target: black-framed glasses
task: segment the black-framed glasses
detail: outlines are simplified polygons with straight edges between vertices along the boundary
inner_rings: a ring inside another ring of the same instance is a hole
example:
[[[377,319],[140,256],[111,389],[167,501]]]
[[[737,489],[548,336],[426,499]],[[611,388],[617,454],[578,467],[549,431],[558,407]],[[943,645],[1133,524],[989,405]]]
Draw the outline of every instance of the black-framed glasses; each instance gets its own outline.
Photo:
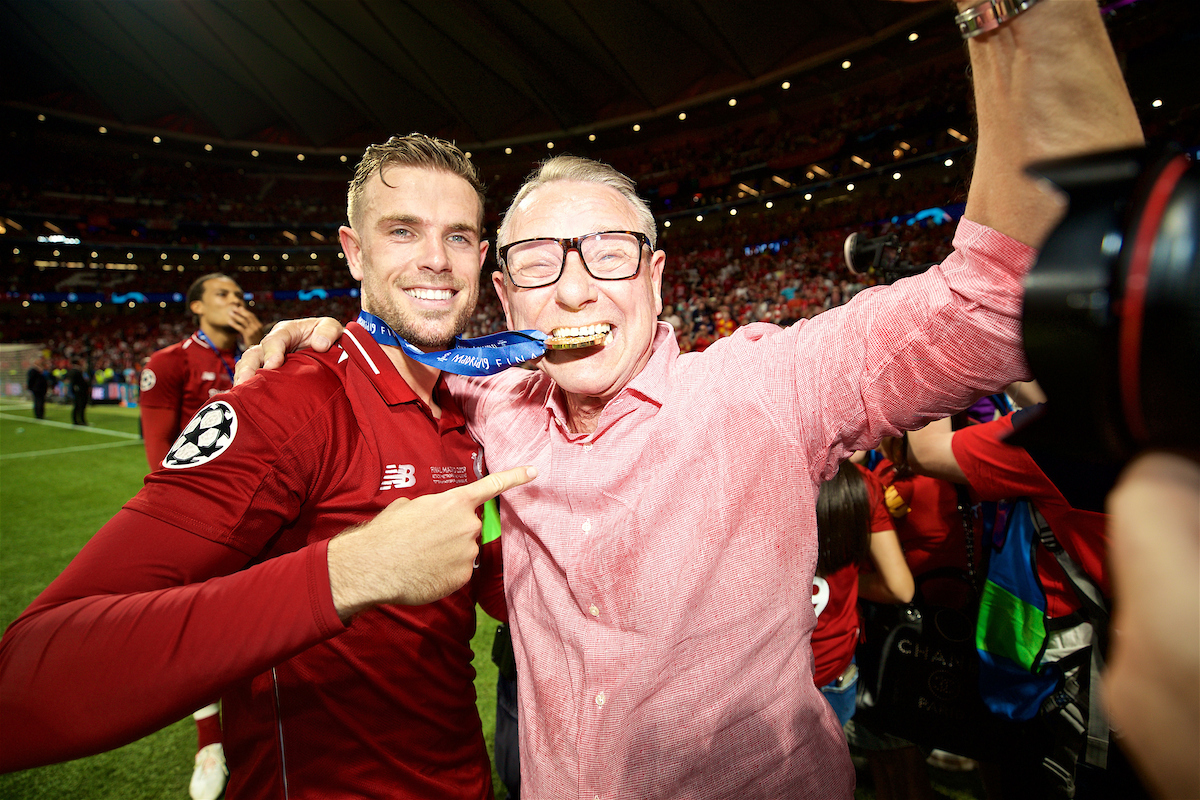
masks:
[[[498,259],[508,278],[517,288],[536,288],[553,284],[560,279],[570,249],[577,251],[586,270],[596,280],[627,280],[639,275],[644,249],[649,247],[649,238],[643,233],[632,231],[602,231],[571,238],[535,238],[516,241],[499,248]]]

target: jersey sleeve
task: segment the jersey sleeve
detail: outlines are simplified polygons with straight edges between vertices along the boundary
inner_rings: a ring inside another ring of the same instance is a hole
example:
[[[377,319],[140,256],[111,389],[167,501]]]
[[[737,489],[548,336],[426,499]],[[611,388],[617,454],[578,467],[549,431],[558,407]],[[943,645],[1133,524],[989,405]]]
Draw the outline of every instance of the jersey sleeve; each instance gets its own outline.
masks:
[[[68,567],[8,629],[0,643],[0,717],[0,773],[80,757],[123,745],[167,725],[220,696],[225,686],[259,673],[301,651],[344,630],[334,608],[328,580],[327,541],[248,567],[244,553],[125,508],[95,535]]]
[[[263,558],[273,538],[296,518],[306,501],[336,476],[336,442],[340,439],[328,408],[338,403],[340,383],[315,361],[308,358],[269,380],[256,380],[217,397],[195,414],[163,461],[163,468],[151,472],[142,491],[125,506],[235,549],[252,558]]]
[[[1008,444],[1003,440],[1013,431],[1011,414],[991,422],[969,426],[954,433],[951,443],[954,456],[972,488],[981,499],[990,501],[1023,497],[1037,498],[1058,497],[1058,491],[1037,466],[1030,455],[1022,448]]]
[[[889,512],[885,500],[885,489],[879,478],[873,472],[860,465],[854,464],[859,470],[867,487],[871,512],[871,532],[875,532],[887,530],[894,530],[895,525]]]
[[[168,348],[155,352],[142,373],[138,403],[142,424],[142,431],[147,460],[151,470],[157,469],[181,430],[183,396],[187,374],[186,369],[186,360],[181,357],[182,351],[177,348]]]

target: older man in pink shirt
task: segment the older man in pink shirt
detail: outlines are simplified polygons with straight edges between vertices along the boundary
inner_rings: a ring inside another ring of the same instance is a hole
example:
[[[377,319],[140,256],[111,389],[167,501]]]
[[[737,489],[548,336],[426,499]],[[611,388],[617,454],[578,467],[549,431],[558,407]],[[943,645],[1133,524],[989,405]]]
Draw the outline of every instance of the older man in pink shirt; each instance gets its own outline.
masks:
[[[952,256],[921,276],[863,292],[850,304],[788,328],[749,325],[700,354],[680,355],[669,325],[657,322],[666,255],[657,249],[654,219],[628,179],[602,164],[568,157],[551,160],[519,191],[498,232],[495,283],[511,328],[594,341],[591,347],[547,352],[536,372],[513,370],[489,378],[451,378],[451,385],[492,468],[532,463],[540,478],[502,496],[506,589],[518,667],[523,795],[538,798],[849,798],[855,776],[835,717],[811,680],[812,582],[817,552],[814,506],[817,487],[850,452],[969,405],[973,398],[1027,376],[1019,329],[1021,278],[1061,209],[1058,199],[1040,191],[1022,170],[1035,160],[1141,143],[1141,131],[1095,3],[1085,0],[1043,0],[1034,7],[969,42],[980,126],[976,171]]]

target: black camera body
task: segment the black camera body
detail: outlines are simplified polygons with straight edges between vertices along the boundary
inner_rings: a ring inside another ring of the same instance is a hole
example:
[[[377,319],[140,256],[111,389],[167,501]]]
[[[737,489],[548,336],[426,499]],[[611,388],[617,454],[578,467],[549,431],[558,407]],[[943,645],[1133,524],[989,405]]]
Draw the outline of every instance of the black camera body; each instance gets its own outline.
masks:
[[[897,234],[889,233],[871,239],[856,232],[850,234],[844,242],[843,249],[844,261],[849,270],[856,275],[863,275],[869,273],[877,275],[882,283],[890,285],[903,278],[923,272],[935,264],[914,264],[903,257],[903,247]]]
[[[1155,156],[1141,148],[1093,155],[1037,165],[1030,172],[1053,183],[1069,195],[1069,211],[1046,242],[1026,281],[1023,317],[1024,344],[1030,367],[1048,397],[1044,418],[1020,435],[1024,446],[1033,444],[1087,460],[1119,464],[1148,446],[1200,453],[1200,170],[1181,152]]]

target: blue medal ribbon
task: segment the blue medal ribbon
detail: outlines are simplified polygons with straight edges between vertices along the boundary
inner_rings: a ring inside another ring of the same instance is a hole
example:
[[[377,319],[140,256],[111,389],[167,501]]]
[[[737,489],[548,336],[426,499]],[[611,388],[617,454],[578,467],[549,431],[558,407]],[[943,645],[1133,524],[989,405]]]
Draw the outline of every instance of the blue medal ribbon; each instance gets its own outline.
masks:
[[[494,374],[543,355],[546,349],[545,344],[546,334],[536,330],[505,331],[467,340],[456,336],[454,349],[427,353],[402,338],[381,319],[365,310],[360,312],[357,321],[380,345],[399,347],[407,356],[420,363],[457,375],[478,376]]]
[[[221,356],[221,352],[203,330],[199,329],[195,334],[199,339],[213,350],[222,366],[223,366],[232,382],[235,378],[235,372]],[[239,346],[234,352],[234,357],[235,365],[240,358],[242,353]]]

